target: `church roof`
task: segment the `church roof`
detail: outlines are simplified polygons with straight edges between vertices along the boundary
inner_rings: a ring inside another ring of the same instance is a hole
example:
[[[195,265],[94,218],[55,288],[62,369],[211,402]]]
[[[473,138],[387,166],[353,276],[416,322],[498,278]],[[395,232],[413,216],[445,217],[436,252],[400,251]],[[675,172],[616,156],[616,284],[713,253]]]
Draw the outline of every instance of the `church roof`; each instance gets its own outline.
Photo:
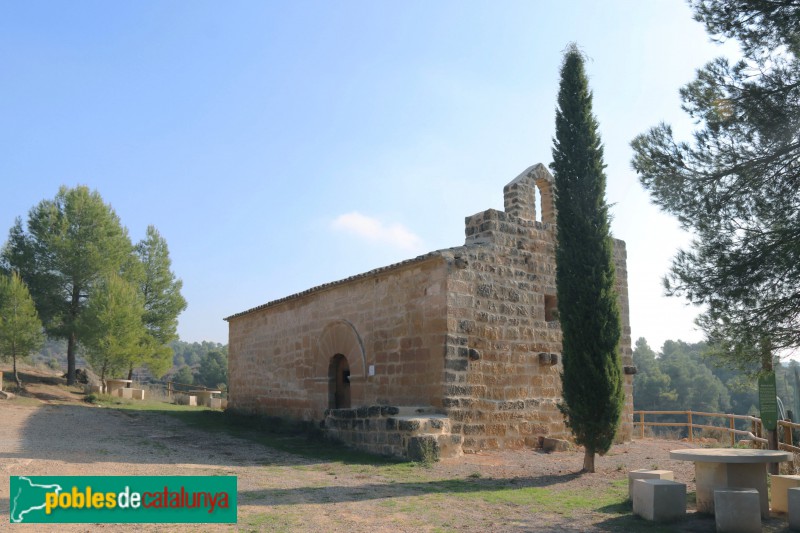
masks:
[[[441,257],[444,250],[438,250],[396,263],[386,266],[381,267],[336,281],[327,283],[278,299],[266,303],[250,309],[229,316],[223,319],[227,321],[260,310],[318,292],[354,281],[371,277],[386,272],[417,263],[421,263],[434,258]]]

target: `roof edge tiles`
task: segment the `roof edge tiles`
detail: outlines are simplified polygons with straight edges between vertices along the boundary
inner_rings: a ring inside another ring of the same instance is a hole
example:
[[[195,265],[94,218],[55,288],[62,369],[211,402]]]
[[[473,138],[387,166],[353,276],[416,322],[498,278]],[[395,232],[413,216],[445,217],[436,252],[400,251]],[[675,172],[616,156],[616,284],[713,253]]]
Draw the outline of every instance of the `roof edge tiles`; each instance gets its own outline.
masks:
[[[386,272],[417,263],[421,263],[432,259],[444,257],[442,253],[446,250],[438,250],[386,266],[377,268],[372,270],[336,281],[323,284],[279,299],[273,300],[258,306],[229,316],[223,319],[226,321],[257,311],[261,310],[302,297],[351,282],[371,277]]]

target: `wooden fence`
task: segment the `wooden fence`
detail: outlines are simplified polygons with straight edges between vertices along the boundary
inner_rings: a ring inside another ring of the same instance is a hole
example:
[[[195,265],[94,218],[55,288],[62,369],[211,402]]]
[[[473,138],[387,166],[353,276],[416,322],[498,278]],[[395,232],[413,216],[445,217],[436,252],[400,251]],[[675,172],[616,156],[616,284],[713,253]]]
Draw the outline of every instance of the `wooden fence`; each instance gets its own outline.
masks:
[[[702,430],[706,429],[727,432],[730,436],[731,447],[736,445],[736,435],[742,435],[748,440],[764,445],[769,443],[763,435],[763,428],[761,419],[753,416],[691,411],[634,411],[634,426],[639,425],[640,435],[644,439],[646,427],[686,427],[690,443],[694,441],[694,429]],[[795,446],[793,436],[793,430],[800,430],[800,423],[796,423],[786,420],[779,420],[778,425],[782,431],[778,431],[779,438],[778,449],[800,453],[800,447]],[[657,422],[645,420],[645,415],[684,415],[686,421]],[[705,418],[721,418],[727,420],[721,425],[700,424],[695,421],[696,417]],[[737,429],[735,424],[739,420],[751,423],[749,429]]]

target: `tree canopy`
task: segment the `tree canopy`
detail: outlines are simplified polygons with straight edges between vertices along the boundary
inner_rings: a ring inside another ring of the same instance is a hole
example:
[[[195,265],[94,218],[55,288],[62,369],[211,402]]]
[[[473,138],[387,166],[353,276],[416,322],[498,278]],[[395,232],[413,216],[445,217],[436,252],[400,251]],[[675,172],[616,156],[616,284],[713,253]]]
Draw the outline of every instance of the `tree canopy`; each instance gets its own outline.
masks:
[[[66,339],[68,343],[68,384],[75,384],[75,356],[79,339],[78,322],[86,306],[91,289],[105,276],[121,273],[132,256],[132,246],[126,230],[111,207],[105,204],[99,194],[82,185],[72,189],[62,186],[54,199],[42,201],[29,212],[26,229],[19,218],[11,229],[9,239],[3,251],[3,261],[12,269],[18,271],[22,279],[26,282],[48,334],[53,337]]]
[[[744,366],[765,356],[770,360],[770,350],[800,346],[800,125],[800,4],[795,0],[693,0],[694,15],[717,39],[737,39],[745,56],[735,63],[720,57],[699,70],[696,79],[680,90],[684,109],[698,124],[691,142],[674,140],[671,127],[664,123],[633,139],[633,166],[656,205],[676,216],[683,227],[695,235],[690,248],[679,251],[664,282],[668,294],[685,296],[690,302],[706,305],[698,321],[720,353],[731,355]]]
[[[558,307],[562,333],[563,371],[562,375],[563,399],[561,409],[577,443],[585,447],[584,470],[593,473],[595,453],[605,453],[611,446],[619,423],[624,399],[621,365],[618,350],[621,328],[615,285],[616,280],[613,262],[613,246],[609,233],[608,209],[605,199],[605,182],[603,151],[592,110],[592,97],[584,69],[583,56],[573,44],[566,53],[561,71],[552,166],[555,182],[557,219],[556,276]]]
[[[176,338],[177,317],[187,306],[180,292],[183,283],[173,274],[166,241],[153,226],[148,227],[145,239],[134,247],[113,209],[103,201],[98,192],[79,186],[74,188],[61,187],[54,200],[43,200],[29,212],[26,227],[19,218],[10,231],[9,239],[0,257],[0,268],[17,271],[27,284],[49,336],[67,340],[68,384],[74,384],[76,354],[79,344],[97,353],[105,343],[117,346],[117,354],[106,360],[89,357],[90,364],[99,364],[105,369],[132,371],[137,366],[146,365],[153,374],[162,375],[170,369],[172,361],[170,342]],[[121,330],[116,315],[133,321],[127,327],[138,332],[136,351],[128,352],[127,345],[128,333]],[[111,362],[124,358],[128,365],[123,370]],[[83,317],[87,310],[91,310],[90,317]],[[126,349],[120,348],[124,337]],[[131,290],[137,298],[130,298]]]
[[[10,276],[0,275],[0,359],[12,358],[13,364],[13,373],[18,387],[22,386],[17,370],[17,359],[26,357],[42,346],[44,337],[42,330],[42,325],[27,287],[15,271]]]
[[[167,242],[153,225],[147,227],[146,238],[135,246],[135,252],[141,265],[136,281],[142,299],[143,311],[142,320],[146,331],[140,344],[141,360],[134,363],[144,363],[153,374],[160,376],[172,367],[173,352],[169,344],[177,338],[177,317],[187,307],[187,303],[181,294],[182,281],[176,278],[172,271]]]
[[[145,330],[142,321],[143,306],[134,286],[117,275],[111,274],[92,287],[87,305],[78,322],[78,330],[87,353],[87,359],[103,381],[108,376],[126,369],[140,356],[140,343]]]

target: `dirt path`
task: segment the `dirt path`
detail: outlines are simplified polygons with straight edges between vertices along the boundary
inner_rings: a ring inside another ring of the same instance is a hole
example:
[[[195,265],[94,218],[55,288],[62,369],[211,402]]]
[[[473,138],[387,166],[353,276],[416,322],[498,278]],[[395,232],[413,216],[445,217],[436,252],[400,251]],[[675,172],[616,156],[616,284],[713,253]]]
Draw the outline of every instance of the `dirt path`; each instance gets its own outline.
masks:
[[[668,459],[668,450],[689,445],[675,441],[641,440],[614,447],[608,455],[597,458],[597,474],[577,475],[583,456],[573,452],[543,454],[530,451],[474,454],[438,463],[430,468],[402,465],[390,468],[372,464],[346,464],[310,459],[279,451],[245,439],[191,428],[170,415],[154,412],[107,409],[61,400],[0,403],[0,472],[4,475],[235,475],[238,479],[239,510],[237,526],[200,525],[167,527],[171,531],[300,531],[353,533],[363,531],[630,531],[630,516],[620,523],[620,510],[602,508],[578,513],[537,512],[534,489],[540,488],[549,495],[564,499],[607,488],[611,482],[625,480],[627,471],[637,468],[667,468],[693,492],[693,465]],[[60,525],[53,527],[17,524],[13,531],[165,531],[165,525]],[[678,531],[714,531],[713,518],[694,516],[674,530]],[[7,528],[9,507],[8,482],[0,482],[0,530]],[[767,530],[781,531],[786,522],[777,520]],[[515,501],[516,489],[532,489]],[[503,494],[496,502],[492,494]]]

